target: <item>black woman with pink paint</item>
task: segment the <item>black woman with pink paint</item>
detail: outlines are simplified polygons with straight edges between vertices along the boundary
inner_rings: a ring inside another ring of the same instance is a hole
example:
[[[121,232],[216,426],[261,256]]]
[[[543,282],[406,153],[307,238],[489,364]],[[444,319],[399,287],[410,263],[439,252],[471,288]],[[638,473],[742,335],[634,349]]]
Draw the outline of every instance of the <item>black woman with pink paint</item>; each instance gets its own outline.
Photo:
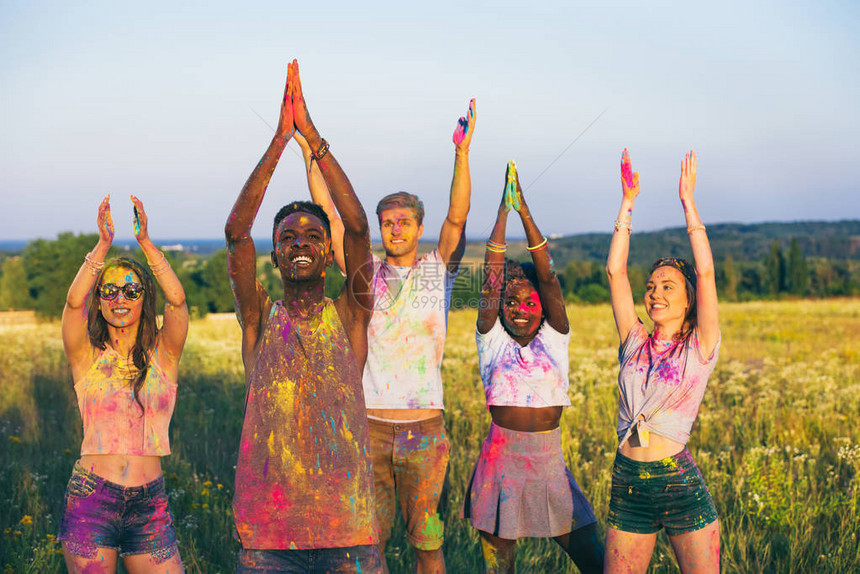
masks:
[[[591,505],[566,466],[561,446],[560,419],[564,408],[569,405],[569,348],[571,332],[562,291],[549,254],[548,240],[542,235],[523,196],[514,163],[508,163],[505,190],[486,249],[483,283],[476,332],[480,373],[492,421],[465,496],[463,514],[480,533],[486,572],[514,573],[516,544],[519,538],[554,538],[583,573],[598,573],[603,571],[603,548],[597,537],[596,520]],[[513,209],[521,218],[532,262],[523,264],[505,258],[506,218]]]

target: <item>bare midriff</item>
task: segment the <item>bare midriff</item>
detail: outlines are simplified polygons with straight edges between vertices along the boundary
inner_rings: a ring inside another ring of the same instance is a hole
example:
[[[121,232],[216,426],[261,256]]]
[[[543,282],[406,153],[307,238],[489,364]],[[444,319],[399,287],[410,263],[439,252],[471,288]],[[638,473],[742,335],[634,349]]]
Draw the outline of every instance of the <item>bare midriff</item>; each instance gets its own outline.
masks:
[[[404,421],[410,421],[425,420],[437,417],[443,413],[442,409],[367,409],[367,416],[382,419]]]
[[[540,432],[552,430],[558,427],[564,406],[536,407],[508,406],[490,406],[489,408],[494,424],[507,429],[522,432]]]
[[[162,475],[161,462],[161,456],[149,456],[114,454],[105,454],[103,455],[81,455],[80,464],[87,470],[110,482],[126,486],[140,486],[157,479]]]
[[[680,443],[650,432],[649,442],[649,446],[635,446],[630,443],[638,438],[634,435],[622,446],[617,450],[626,457],[639,462],[652,462],[668,458],[675,455],[684,450],[685,445]]]

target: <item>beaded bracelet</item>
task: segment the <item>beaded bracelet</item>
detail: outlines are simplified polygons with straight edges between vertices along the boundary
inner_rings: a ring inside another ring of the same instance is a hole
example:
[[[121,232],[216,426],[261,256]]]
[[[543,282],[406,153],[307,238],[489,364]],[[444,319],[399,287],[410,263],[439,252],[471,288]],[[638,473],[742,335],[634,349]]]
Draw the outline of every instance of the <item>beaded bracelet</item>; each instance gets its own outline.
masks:
[[[325,157],[329,151],[329,143],[323,138],[321,138],[321,143],[320,147],[316,152],[312,152],[311,157],[314,160],[318,161]]]
[[[700,225],[696,225],[688,227],[687,230],[688,235],[689,235],[696,231],[705,231],[706,229],[705,225],[701,224]]]
[[[96,276],[102,270],[104,266],[104,262],[97,262],[92,259],[92,252],[86,254],[84,263],[89,269],[92,276]]]
[[[533,252],[546,248],[548,244],[548,239],[544,236],[542,243],[541,241],[538,245],[532,246],[527,246],[526,248],[529,252]]]
[[[627,230],[628,234],[632,233],[632,225],[628,222],[620,220],[615,220],[614,225],[615,231],[620,231],[622,228]]]

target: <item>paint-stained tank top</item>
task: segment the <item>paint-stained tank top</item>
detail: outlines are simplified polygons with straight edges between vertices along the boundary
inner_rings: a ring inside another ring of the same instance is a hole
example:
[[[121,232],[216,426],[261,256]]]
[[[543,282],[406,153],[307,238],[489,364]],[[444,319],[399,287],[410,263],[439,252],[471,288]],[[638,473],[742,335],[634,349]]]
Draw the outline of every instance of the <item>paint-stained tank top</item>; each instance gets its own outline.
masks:
[[[138,397],[144,408],[143,413],[134,396],[132,381],[138,370],[133,365],[119,354],[108,344],[106,349],[100,353],[84,377],[74,385],[83,424],[82,455],[114,454],[151,456],[165,456],[170,454],[168,430],[175,404],[177,384],[164,373],[153,354],[144,384],[139,392]]]
[[[264,332],[255,366],[249,378],[244,421],[238,456],[233,512],[238,536],[245,549],[306,549],[344,547],[377,543],[368,429],[359,367],[332,300],[327,300],[317,322],[299,332],[280,301],[274,304]]]

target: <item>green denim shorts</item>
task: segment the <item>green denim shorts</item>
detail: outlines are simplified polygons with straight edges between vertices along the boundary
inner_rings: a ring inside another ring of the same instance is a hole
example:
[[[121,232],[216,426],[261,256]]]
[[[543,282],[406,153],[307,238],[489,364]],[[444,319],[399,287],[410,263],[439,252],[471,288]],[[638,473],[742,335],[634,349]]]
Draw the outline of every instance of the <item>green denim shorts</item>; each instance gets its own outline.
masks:
[[[612,489],[609,507],[608,525],[620,531],[646,534],[653,533],[665,528],[668,535],[672,536],[699,530],[718,519],[717,511],[700,471],[688,449],[684,448],[682,452],[662,460],[650,462],[638,462],[617,452],[612,474]]]

